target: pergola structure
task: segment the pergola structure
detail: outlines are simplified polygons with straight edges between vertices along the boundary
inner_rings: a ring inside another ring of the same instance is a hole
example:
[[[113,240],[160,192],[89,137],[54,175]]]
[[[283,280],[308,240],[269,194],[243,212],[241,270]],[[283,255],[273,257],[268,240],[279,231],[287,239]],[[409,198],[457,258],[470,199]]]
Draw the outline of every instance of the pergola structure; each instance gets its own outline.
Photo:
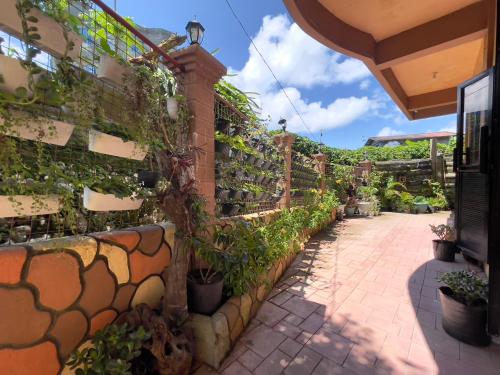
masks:
[[[457,85],[493,66],[494,56],[496,0],[448,0],[444,1],[428,0],[411,1],[405,0],[283,0],[293,18],[306,33],[332,49],[363,61],[394,101],[410,120],[455,113],[457,108]]]

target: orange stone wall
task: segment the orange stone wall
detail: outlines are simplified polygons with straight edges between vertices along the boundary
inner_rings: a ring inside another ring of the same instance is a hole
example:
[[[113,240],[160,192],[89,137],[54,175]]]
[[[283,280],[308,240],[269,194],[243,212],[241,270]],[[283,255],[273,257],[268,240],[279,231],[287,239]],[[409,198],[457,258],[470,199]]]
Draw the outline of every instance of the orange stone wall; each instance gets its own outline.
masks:
[[[72,352],[121,314],[139,303],[146,303],[154,307],[159,305],[164,289],[162,273],[171,262],[175,228],[172,224],[144,226],[125,230],[62,238],[0,248],[0,374],[19,375],[50,375],[71,373],[64,365]]]

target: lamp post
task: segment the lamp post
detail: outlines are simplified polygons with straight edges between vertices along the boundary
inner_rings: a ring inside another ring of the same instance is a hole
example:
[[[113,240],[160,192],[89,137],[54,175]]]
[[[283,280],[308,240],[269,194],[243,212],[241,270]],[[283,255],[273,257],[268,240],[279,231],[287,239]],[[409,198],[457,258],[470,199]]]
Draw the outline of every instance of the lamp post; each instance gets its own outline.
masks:
[[[186,31],[189,37],[191,45],[196,44],[200,45],[202,43],[205,29],[201,23],[195,20],[192,20],[187,23],[186,27]]]
[[[286,130],[287,123],[286,119],[282,118],[278,121],[278,123],[282,128],[282,130],[285,134]]]

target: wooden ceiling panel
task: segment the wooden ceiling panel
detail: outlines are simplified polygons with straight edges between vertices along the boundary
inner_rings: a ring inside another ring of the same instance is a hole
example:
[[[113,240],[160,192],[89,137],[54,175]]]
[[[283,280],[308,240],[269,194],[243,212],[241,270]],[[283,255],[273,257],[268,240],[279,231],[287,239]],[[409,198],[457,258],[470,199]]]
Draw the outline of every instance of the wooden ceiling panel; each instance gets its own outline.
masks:
[[[477,40],[431,54],[393,66],[392,69],[402,88],[408,96],[413,96],[446,89],[456,86],[473,76],[481,72],[484,68],[484,37]]]
[[[344,22],[364,32],[371,34],[376,41],[384,39],[451,13],[481,0],[364,0],[319,0],[322,5]]]

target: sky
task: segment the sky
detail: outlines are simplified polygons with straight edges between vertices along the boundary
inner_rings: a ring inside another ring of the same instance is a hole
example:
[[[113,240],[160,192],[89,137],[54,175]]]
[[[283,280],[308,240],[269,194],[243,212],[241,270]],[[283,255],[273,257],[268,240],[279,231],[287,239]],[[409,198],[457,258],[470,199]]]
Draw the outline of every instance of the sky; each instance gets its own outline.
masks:
[[[219,48],[216,56],[228,69],[230,76],[226,78],[245,92],[259,93],[255,97],[261,109],[261,116],[269,120],[269,128],[277,128],[280,117],[287,119],[288,129],[317,141],[321,140],[328,145],[341,148],[357,148],[363,145],[370,136],[416,133],[447,130],[455,131],[456,115],[444,116],[415,121],[407,120],[362,62],[330,50],[304,33],[292,19],[281,0],[229,0],[245,28],[283,86],[285,91],[304,121],[301,120],[237,22],[224,0],[184,0],[180,1],[164,0],[117,0],[117,12],[124,16],[131,16],[137,24],[148,27],[159,27],[181,34],[185,34],[185,26],[190,19],[196,18],[206,29],[202,47],[211,52]],[[108,5],[113,6],[113,1],[107,0]]]

